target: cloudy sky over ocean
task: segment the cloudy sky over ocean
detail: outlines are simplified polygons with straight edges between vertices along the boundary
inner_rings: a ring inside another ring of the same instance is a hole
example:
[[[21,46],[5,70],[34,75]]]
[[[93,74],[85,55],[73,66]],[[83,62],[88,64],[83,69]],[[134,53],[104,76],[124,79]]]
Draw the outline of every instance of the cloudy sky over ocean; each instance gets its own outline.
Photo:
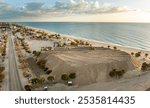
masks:
[[[150,5],[150,0],[0,0],[0,21],[51,21],[70,21],[91,22],[150,22],[150,10],[149,3]]]

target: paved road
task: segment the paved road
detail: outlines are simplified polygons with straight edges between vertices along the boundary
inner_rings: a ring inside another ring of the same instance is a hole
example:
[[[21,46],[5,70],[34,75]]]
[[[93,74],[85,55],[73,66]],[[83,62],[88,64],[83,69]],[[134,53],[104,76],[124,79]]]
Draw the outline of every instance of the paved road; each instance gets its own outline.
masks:
[[[18,69],[16,59],[15,50],[14,46],[15,47],[12,39],[12,35],[9,35],[9,54],[8,55],[9,59],[8,57],[9,61],[9,90],[12,91],[23,91],[24,90],[22,86],[20,78]]]

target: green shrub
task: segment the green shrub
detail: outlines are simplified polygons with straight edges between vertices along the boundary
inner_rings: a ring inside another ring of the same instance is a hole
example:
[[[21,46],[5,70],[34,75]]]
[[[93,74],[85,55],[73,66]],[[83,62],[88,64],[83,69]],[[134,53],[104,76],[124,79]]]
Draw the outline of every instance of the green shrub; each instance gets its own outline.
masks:
[[[5,74],[1,73],[0,74],[0,82],[2,82],[5,77]]]
[[[76,73],[70,73],[69,76],[70,79],[75,79],[76,77]]]
[[[25,51],[28,53],[31,53],[31,51],[29,50]]]
[[[32,54],[36,54],[36,53],[35,49],[32,53]]]
[[[31,75],[31,74],[27,72],[23,72],[23,76],[26,78],[30,77]]]
[[[136,54],[135,52],[135,57],[140,57],[141,56],[141,52],[137,52]]]
[[[45,67],[44,71],[47,71],[48,69],[49,68]]]
[[[148,56],[147,52],[145,55],[146,59]]]
[[[40,67],[40,68],[44,69],[45,68],[46,60],[42,59],[37,62],[37,63]]]
[[[113,50],[117,50],[117,47],[116,46],[112,47],[115,49]]]
[[[5,67],[0,66],[0,73],[4,71],[5,69]]]
[[[5,56],[7,54],[4,52],[3,51],[2,56]]]
[[[25,85],[24,87],[26,91],[31,91],[32,90],[32,86],[30,85]]]
[[[121,70],[117,72],[117,74],[119,78],[123,76],[125,72],[125,70]]]
[[[54,77],[54,76],[51,75],[47,77],[47,80],[52,82],[52,80],[53,82],[55,78]]]
[[[77,46],[78,44],[75,42],[71,41],[71,45],[73,46]]]
[[[113,69],[109,74],[110,77],[115,77],[120,78],[124,75],[125,71],[126,70],[119,70],[119,71],[115,69]]]
[[[108,74],[112,77],[116,76],[116,69],[114,69]]]
[[[85,42],[85,46],[86,44],[87,46],[91,44],[89,42]]]
[[[33,52],[34,56],[40,56],[41,52],[39,51],[33,51],[32,54]]]
[[[69,80],[69,75],[67,74],[62,74],[61,79],[65,81]]]
[[[41,85],[45,82],[45,78],[41,76],[34,78],[31,79],[31,83],[34,85],[36,85],[39,84],[37,85],[41,84]]]
[[[131,52],[132,57],[134,54],[134,52]]]
[[[143,71],[150,70],[150,64],[149,64],[145,62],[144,62],[141,67],[142,72]]]
[[[45,73],[49,75],[51,72],[52,74],[52,70],[47,70],[49,71],[45,71],[47,72]]]
[[[39,79],[37,78],[32,78],[31,81],[32,84],[34,85],[39,83]]]
[[[39,82],[39,84],[43,84],[45,82],[45,78],[41,76],[39,78],[38,76]]]

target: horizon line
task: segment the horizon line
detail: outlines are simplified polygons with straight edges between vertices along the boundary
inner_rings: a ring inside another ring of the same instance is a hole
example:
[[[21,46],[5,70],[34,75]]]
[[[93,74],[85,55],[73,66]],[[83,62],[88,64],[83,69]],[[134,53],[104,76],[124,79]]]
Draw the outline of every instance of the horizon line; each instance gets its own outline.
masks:
[[[22,23],[27,22],[40,23],[47,23],[45,22],[49,23],[47,22],[60,23],[145,23],[143,24],[147,23],[146,24],[150,23],[150,22],[103,22],[99,21],[95,22],[91,21],[0,21],[0,22],[9,23]]]

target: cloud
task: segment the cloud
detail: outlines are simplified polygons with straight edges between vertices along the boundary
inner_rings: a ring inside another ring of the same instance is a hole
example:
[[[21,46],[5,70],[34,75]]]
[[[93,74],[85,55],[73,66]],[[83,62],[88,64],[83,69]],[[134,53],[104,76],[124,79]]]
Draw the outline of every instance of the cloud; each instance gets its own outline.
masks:
[[[54,7],[54,8],[63,9],[64,9],[65,5],[65,3],[60,1],[56,1]]]
[[[32,12],[32,14],[27,11],[23,10],[20,8],[15,8],[11,5],[2,1],[0,1],[0,21],[7,21],[18,20],[24,17],[24,18],[27,17],[31,17],[33,14]],[[34,11],[34,15],[36,15],[37,16],[36,12]]]
[[[3,1],[0,1],[0,18],[3,19],[4,17],[4,19],[8,17],[10,16],[8,15],[12,12],[10,11],[14,11],[13,10],[12,6],[7,4],[8,3],[4,3]]]
[[[70,1],[68,4],[67,2],[66,9],[77,11],[75,10],[79,11],[80,9],[80,11],[84,10],[88,10],[86,11],[94,9],[99,9],[100,6],[99,5],[98,1],[94,2],[88,2],[84,0],[80,0],[79,2],[73,1],[75,0],[70,0]]]
[[[32,3],[26,3],[26,4],[23,8],[29,11],[33,11],[40,10],[44,4],[44,3],[30,2]]]
[[[0,12],[7,11],[11,10],[13,8],[11,6],[1,1],[0,2]]]
[[[101,13],[117,13],[122,12],[133,11],[135,10],[130,10],[128,7],[124,6],[120,7],[116,6],[110,6],[106,7],[103,7],[101,8],[96,12]]]
[[[123,6],[119,6],[107,5],[102,5],[101,7],[98,1],[93,2],[89,2],[85,0],[81,0],[78,2],[74,0],[70,0],[70,2],[66,4],[60,2],[56,2],[55,7],[54,5],[55,10],[60,11],[62,11],[59,9],[62,9],[69,13],[78,14],[95,14],[108,13],[112,13],[110,12],[114,13],[123,12],[130,11],[132,11],[127,8],[128,7]]]
[[[13,20],[31,19],[38,19],[46,17],[61,17],[73,15],[77,15],[88,14],[86,15],[93,14],[98,14],[111,13],[115,13],[122,12],[133,11],[127,8],[129,7],[121,6],[116,6],[109,4],[111,5],[99,5],[101,4],[97,1],[93,2],[84,0],[78,0],[80,1],[74,0],[70,0],[69,2],[65,2],[60,0],[59,1],[57,0],[53,6],[50,6],[52,5],[46,7],[44,3],[40,2],[32,2],[24,4],[24,6],[22,7],[14,7],[11,5],[2,0],[0,0],[0,20]]]
[[[132,11],[127,8],[128,7],[122,6],[114,6],[110,4],[104,5],[100,5],[98,1],[93,2],[89,2],[85,0],[78,0],[80,1],[71,0],[67,3],[63,1],[59,0],[60,1],[56,1],[54,6],[51,6],[47,8],[44,8],[44,3],[39,3],[41,2],[37,3],[37,2],[26,3],[25,6],[22,7],[22,11],[35,11],[35,12],[39,10],[44,13],[44,12],[51,13],[61,13],[62,11],[62,13],[66,12],[64,13],[80,14],[82,13],[83,14],[90,14],[94,13],[92,14],[98,13],[96,14],[105,13],[111,13],[111,12],[115,13],[119,12]]]

